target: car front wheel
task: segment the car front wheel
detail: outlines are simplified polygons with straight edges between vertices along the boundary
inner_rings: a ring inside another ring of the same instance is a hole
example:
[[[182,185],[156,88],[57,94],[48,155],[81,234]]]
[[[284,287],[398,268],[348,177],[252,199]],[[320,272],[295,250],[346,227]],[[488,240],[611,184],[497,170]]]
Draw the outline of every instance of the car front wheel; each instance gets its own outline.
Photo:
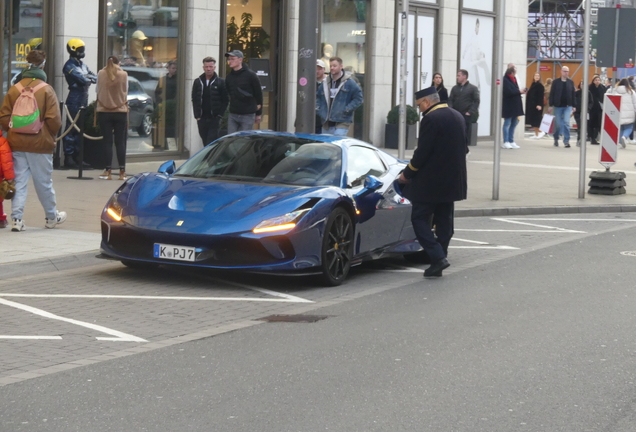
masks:
[[[346,278],[350,270],[353,247],[354,228],[350,215],[342,208],[336,208],[329,217],[326,224],[322,245],[322,270],[324,282],[329,286],[336,286],[341,284]]]
[[[137,129],[138,134],[143,137],[145,137],[149,136],[152,130],[152,121],[151,114],[149,113],[145,113],[141,123],[139,127]]]

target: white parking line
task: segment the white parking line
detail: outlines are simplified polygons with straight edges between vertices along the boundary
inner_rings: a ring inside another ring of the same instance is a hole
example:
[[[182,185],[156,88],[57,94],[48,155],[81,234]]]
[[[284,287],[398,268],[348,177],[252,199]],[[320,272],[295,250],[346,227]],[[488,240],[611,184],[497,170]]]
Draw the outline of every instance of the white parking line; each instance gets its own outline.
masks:
[[[292,303],[314,303],[312,301],[289,295],[267,290],[254,288],[250,289],[274,296],[283,297],[274,299],[262,298],[220,297],[187,297],[165,296],[143,296],[121,295],[86,295],[64,294],[32,294],[0,293],[0,297],[35,298],[83,298],[106,299],[119,299],[142,300],[162,300],[185,301],[242,301]]]
[[[561,232],[574,233],[585,233],[584,231],[570,230],[558,227],[528,223],[529,222],[521,222],[520,220],[504,218],[491,218],[492,220],[497,221],[528,226],[531,226],[539,228],[549,229]],[[526,220],[532,220],[531,218]]]
[[[47,312],[43,310],[0,298],[0,304],[16,308],[46,318],[57,320],[84,327],[114,336],[115,337],[96,337],[97,340],[110,341],[144,342],[148,342],[146,340],[141,338],[101,326],[94,324],[63,317]]]
[[[20,336],[0,335],[0,339],[4,339],[23,340],[23,339],[30,340],[60,340],[63,338],[59,336]]]

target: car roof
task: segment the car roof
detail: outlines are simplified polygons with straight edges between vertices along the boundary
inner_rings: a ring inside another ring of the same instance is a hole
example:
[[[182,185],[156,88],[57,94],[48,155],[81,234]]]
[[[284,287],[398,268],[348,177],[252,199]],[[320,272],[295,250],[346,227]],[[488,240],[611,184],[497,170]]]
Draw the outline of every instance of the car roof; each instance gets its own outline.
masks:
[[[321,142],[334,144],[340,147],[347,148],[354,145],[367,147],[372,149],[379,150],[375,146],[360,140],[354,138],[323,134],[292,133],[267,130],[253,130],[249,131],[237,132],[236,135],[252,135],[275,136],[295,137],[312,140],[317,142]]]

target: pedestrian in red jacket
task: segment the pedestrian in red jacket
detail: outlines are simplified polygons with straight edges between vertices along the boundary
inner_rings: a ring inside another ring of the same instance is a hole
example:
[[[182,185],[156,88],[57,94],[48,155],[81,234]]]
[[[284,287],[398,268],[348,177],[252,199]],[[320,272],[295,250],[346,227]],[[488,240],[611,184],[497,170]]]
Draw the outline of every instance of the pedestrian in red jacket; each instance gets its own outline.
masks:
[[[0,183],[4,180],[13,181],[15,177],[14,173],[12,153],[8,142],[5,138],[0,136]],[[7,216],[4,212],[3,205],[3,197],[0,195],[0,228],[4,228],[8,225]]]

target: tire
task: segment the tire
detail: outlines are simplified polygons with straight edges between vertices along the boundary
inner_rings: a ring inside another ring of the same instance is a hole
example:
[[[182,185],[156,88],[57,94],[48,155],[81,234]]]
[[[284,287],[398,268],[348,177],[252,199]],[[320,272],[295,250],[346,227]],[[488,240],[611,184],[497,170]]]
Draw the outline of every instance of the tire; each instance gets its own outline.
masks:
[[[149,136],[152,130],[152,122],[151,113],[146,112],[143,117],[141,123],[137,128],[137,131],[140,137],[145,137]]]
[[[350,269],[353,249],[354,227],[350,216],[344,209],[339,207],[334,210],[329,217],[326,224],[322,242],[321,259],[322,274],[325,284],[329,286],[336,286],[341,284],[346,278]]]
[[[422,250],[424,251],[416,252],[417,253],[404,254],[404,258],[408,261],[412,263],[421,264],[431,264],[431,260],[429,256],[426,251]]]
[[[158,264],[142,262],[133,261],[125,260],[121,260],[121,263],[127,267],[136,270],[152,270],[157,268]]]

